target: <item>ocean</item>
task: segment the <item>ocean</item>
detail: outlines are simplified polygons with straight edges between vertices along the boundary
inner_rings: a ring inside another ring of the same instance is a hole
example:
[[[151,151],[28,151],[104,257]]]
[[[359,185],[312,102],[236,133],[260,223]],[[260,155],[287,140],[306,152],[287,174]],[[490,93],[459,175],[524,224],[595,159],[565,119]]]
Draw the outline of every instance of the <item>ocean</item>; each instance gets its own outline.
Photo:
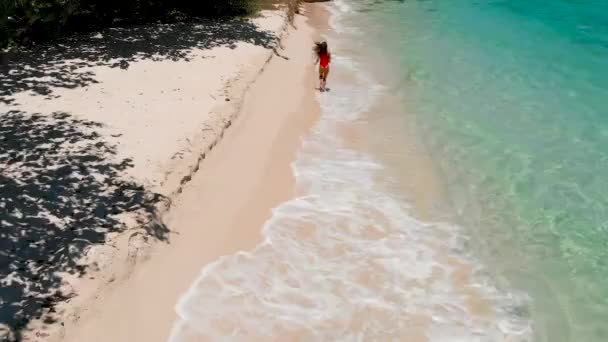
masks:
[[[399,80],[412,88],[402,106],[415,114],[423,139],[440,167],[455,209],[455,221],[471,236],[470,251],[490,267],[494,277],[530,295],[528,315],[533,324],[535,341],[607,341],[608,335],[608,245],[608,88],[608,1],[526,0],[503,1],[418,1],[363,3],[356,7],[370,20],[369,42],[385,56],[392,70],[399,70]],[[366,26],[357,18],[358,26]]]
[[[356,1],[336,0],[328,4],[331,30],[326,37],[333,55],[330,92],[317,95],[322,109],[321,118],[304,142],[293,168],[301,195],[277,207],[263,229],[264,240],[255,250],[226,256],[208,266],[179,305],[182,327],[212,340],[397,341],[608,341],[608,113],[608,1],[542,0],[480,0]]]

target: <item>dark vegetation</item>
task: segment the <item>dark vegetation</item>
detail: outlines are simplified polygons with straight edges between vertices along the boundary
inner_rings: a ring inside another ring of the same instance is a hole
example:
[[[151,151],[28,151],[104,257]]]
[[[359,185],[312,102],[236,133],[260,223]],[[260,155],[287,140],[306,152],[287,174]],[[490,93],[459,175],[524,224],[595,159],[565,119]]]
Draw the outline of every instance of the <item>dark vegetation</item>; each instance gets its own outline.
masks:
[[[158,20],[171,21],[193,16],[198,17],[219,17],[247,15],[253,12],[257,5],[257,0],[202,0],[198,1],[190,0],[0,0],[0,48],[16,43],[21,44],[60,37],[72,32],[85,31],[113,26],[150,22]]]

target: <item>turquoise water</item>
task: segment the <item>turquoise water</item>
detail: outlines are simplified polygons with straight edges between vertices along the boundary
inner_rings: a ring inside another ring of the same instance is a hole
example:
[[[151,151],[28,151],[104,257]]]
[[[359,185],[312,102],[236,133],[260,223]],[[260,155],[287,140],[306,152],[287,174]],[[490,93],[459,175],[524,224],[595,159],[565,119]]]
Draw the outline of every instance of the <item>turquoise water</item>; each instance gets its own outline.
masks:
[[[608,1],[544,0],[429,0],[425,1],[362,1],[353,3],[352,28],[364,30],[367,40],[355,48],[364,48],[376,65],[378,76],[403,97],[403,112],[414,113],[418,127],[442,173],[454,211],[454,218],[473,236],[468,248],[488,264],[497,282],[516,287],[528,293],[532,300],[528,315],[533,319],[535,339],[539,341],[608,341],[608,176]]]

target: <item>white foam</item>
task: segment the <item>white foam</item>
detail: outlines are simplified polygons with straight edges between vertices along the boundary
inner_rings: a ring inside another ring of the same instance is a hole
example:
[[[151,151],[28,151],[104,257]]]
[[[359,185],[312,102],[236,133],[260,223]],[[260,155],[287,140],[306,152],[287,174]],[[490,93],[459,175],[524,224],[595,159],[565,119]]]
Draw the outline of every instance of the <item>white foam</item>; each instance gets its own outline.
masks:
[[[352,6],[347,1],[343,0],[337,0],[333,1],[333,3],[334,7],[343,13],[350,13],[352,10]]]
[[[350,2],[342,0],[335,0],[330,3],[327,7],[329,10],[331,15],[329,18],[329,25],[333,31],[339,34],[345,33],[354,34],[359,34],[363,32],[356,27],[350,26],[343,24],[343,20],[345,19],[348,14],[352,13],[353,10],[352,5]]]
[[[204,337],[216,341],[288,340],[295,336],[304,341],[350,341],[387,340],[402,337],[417,331],[432,341],[483,341],[526,340],[530,334],[529,320],[510,315],[505,303],[524,303],[525,297],[499,291],[484,278],[472,279],[472,286],[494,306],[494,315],[487,316],[472,314],[466,302],[468,294],[449,277],[455,268],[442,260],[446,253],[464,263],[471,263],[464,256],[448,252],[458,249],[462,235],[459,228],[445,223],[424,223],[410,216],[408,204],[382,189],[375,175],[384,167],[370,156],[346,147],[335,130],[338,125],[358,120],[384,89],[358,69],[356,82],[334,85],[330,94],[321,95],[322,117],[304,144],[293,167],[297,182],[307,190],[306,194],[281,204],[263,227],[264,241],[252,251],[224,257],[205,267],[198,278],[176,306],[180,321],[175,324],[170,341],[175,342]],[[354,60],[338,56],[333,70],[338,73],[359,68]]]

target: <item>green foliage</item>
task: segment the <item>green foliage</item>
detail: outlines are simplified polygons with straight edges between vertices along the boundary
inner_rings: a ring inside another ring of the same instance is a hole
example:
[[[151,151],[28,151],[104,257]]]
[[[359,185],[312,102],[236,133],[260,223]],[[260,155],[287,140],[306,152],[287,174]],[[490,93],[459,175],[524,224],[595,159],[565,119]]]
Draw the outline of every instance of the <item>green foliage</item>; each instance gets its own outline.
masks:
[[[6,46],[10,42],[11,38],[9,32],[9,22],[14,14],[15,10],[16,0],[0,0],[0,47]]]
[[[127,23],[138,23],[169,18],[177,13],[187,16],[221,17],[226,16],[238,16],[250,14],[256,9],[258,0],[88,0],[0,0],[0,49],[15,43],[26,43],[58,37],[69,32],[92,30],[96,28]]]
[[[179,9],[194,15],[211,16],[224,16],[245,15],[253,12],[256,8],[256,1],[248,0],[209,0],[203,1],[181,0],[177,1]]]

